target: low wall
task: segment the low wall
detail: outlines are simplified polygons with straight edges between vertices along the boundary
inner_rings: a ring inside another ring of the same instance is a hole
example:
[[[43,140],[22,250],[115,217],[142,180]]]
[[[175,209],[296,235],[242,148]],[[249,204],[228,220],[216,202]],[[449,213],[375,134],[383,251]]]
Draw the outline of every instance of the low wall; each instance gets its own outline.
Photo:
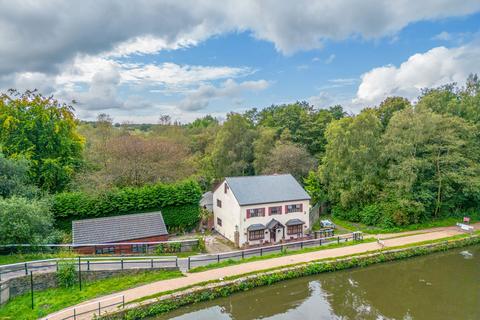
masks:
[[[373,264],[412,257],[480,243],[480,235],[475,235],[468,238],[456,240],[441,241],[431,244],[379,252],[326,261],[318,261],[256,274],[227,281],[219,282],[195,287],[142,302],[143,303],[127,305],[126,309],[99,317],[104,320],[133,319],[137,320],[151,317],[174,310],[183,306],[220,297],[224,297],[236,292],[245,291],[257,287],[295,278],[357,267],[364,267]]]
[[[29,274],[24,276],[14,278],[0,282],[0,305],[6,303],[11,298],[27,293],[31,292],[31,277]],[[110,270],[105,270],[83,271],[81,274],[83,283],[85,283],[108,278],[120,275],[132,275],[145,272],[165,270],[178,270],[178,267],[162,267],[160,268],[138,269]],[[44,273],[33,274],[34,291],[40,291],[58,287],[57,277],[56,272],[50,272]]]

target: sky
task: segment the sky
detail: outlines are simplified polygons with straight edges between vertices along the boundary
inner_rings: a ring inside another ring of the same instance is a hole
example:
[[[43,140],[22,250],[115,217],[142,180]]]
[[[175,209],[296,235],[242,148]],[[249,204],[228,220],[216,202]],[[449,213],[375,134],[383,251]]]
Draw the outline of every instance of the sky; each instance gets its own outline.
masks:
[[[260,109],[276,104],[306,101],[321,109],[340,103],[349,113],[356,113],[364,107],[378,105],[386,96],[399,95],[415,100],[424,88],[455,82],[461,85],[470,73],[480,73],[480,0],[376,0],[294,1],[272,0],[236,0],[116,1],[70,0],[20,1],[0,0],[0,91],[14,88],[19,90],[34,89],[63,101],[75,101],[75,114],[82,120],[94,120],[100,112],[110,114],[116,122],[157,123],[160,115],[169,115],[172,119],[185,123],[208,114],[223,119],[228,112],[242,112],[254,107]]]

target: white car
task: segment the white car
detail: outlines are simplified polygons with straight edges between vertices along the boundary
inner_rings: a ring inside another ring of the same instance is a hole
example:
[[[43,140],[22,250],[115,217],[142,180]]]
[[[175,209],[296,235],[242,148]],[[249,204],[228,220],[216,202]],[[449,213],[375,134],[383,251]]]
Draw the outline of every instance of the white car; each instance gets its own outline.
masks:
[[[327,219],[325,220],[321,220],[320,222],[320,226],[323,228],[331,228],[335,229],[336,228],[335,224],[331,221]]]

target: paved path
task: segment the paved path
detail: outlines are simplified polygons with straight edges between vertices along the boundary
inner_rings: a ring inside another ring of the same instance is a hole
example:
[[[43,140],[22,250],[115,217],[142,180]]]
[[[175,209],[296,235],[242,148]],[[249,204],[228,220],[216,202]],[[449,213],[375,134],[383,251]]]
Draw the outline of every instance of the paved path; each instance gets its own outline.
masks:
[[[357,254],[379,249],[379,245],[375,242],[369,242],[356,245],[312,252],[281,257],[257,261],[216,269],[195,273],[187,273],[185,277],[155,282],[145,285],[81,303],[75,306],[77,314],[83,311],[92,309],[92,306],[105,299],[118,299],[118,295],[124,295],[125,302],[129,302],[137,299],[157,293],[181,288],[192,285],[211,280],[216,280],[231,276],[236,276],[251,272],[300,263],[313,261],[319,259],[340,257],[346,255]],[[443,228],[432,229],[428,232],[383,240],[385,247],[392,247],[448,237],[462,233],[458,227],[447,227]],[[73,314],[73,307],[72,307],[50,315],[43,319],[56,320],[62,319],[69,315]],[[92,315],[77,317],[77,319],[91,319]],[[480,229],[480,222],[475,225],[476,230]],[[109,309],[114,310],[115,306]]]

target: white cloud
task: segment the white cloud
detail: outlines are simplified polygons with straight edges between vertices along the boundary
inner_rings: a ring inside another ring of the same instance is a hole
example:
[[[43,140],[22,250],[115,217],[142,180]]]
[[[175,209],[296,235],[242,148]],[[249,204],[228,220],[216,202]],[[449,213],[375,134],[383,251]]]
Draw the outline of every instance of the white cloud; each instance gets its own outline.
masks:
[[[117,56],[136,54],[150,54],[164,49],[172,50],[195,45],[215,35],[238,31],[249,31],[256,38],[272,42],[278,50],[285,54],[322,47],[325,40],[341,40],[352,36],[372,39],[391,36],[409,24],[418,21],[471,14],[480,10],[480,2],[476,0],[423,0],[385,1],[381,0],[359,1],[352,0],[320,1],[303,0],[295,1],[266,0],[262,1],[242,0],[219,3],[215,0],[153,1],[136,0],[128,1],[107,0],[103,1],[89,0],[79,1],[57,0],[37,2],[21,1],[2,1],[0,5],[0,75],[15,72],[58,72],[64,62],[74,59],[79,54],[96,55],[107,53]]]
[[[432,38],[433,40],[448,41],[452,39],[453,37],[451,33],[444,31],[441,32],[433,37]]]
[[[333,62],[336,57],[336,55],[335,54],[331,54],[325,61],[326,64],[329,64]]]
[[[463,83],[470,73],[480,73],[480,45],[474,43],[456,48],[436,47],[424,53],[418,53],[412,56],[398,67],[391,65],[375,68],[362,75],[360,84],[355,98],[353,102],[356,104],[366,104],[368,105],[377,104],[388,96],[397,95],[406,97],[410,99],[415,99],[423,88],[428,88],[440,86],[449,83],[454,82]]]
[[[217,87],[210,84],[201,86],[187,94],[185,98],[179,103],[179,108],[183,110],[194,111],[203,109],[208,106],[211,100],[222,98],[236,98],[246,91],[258,91],[265,90],[269,85],[269,81],[264,80],[237,82],[231,79],[229,79]]]

